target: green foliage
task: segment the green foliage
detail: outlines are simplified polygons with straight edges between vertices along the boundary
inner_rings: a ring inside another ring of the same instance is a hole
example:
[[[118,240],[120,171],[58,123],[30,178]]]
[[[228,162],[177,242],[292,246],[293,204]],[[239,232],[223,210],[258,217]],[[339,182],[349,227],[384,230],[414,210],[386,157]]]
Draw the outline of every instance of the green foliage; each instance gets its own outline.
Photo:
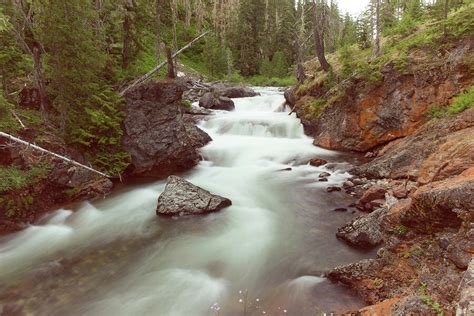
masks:
[[[445,314],[444,313],[441,308],[439,303],[432,299],[431,295],[429,295],[426,291],[428,286],[424,283],[422,283],[418,290],[418,294],[420,295],[422,300],[426,305],[430,307],[435,311],[437,316],[442,316]]]
[[[462,93],[456,97],[451,105],[448,109],[447,112],[450,114],[456,114],[461,112],[467,109],[474,107],[474,86],[471,86],[468,90],[463,93]]]
[[[409,228],[403,225],[399,225],[395,227],[395,232],[400,235],[405,235],[409,230]]]
[[[339,54],[339,61],[341,62],[342,66],[342,74],[345,78],[346,77],[350,76],[354,71],[353,56],[351,48],[349,45],[345,45],[340,49]]]
[[[106,171],[116,171],[117,167],[108,163],[116,163],[121,166],[125,165],[126,161],[120,162],[113,161],[125,155],[120,154],[120,139],[122,135],[121,122],[124,116],[120,109],[123,100],[113,89],[103,76],[108,62],[108,57],[101,48],[94,26],[96,17],[91,3],[87,4],[79,0],[73,0],[65,2],[59,2],[52,0],[39,0],[37,4],[38,22],[38,36],[42,41],[47,51],[48,75],[50,82],[48,86],[48,92],[54,99],[53,104],[59,113],[62,125],[61,129],[68,143],[82,146],[84,150],[93,156],[92,163],[97,163],[96,167]]]
[[[209,75],[213,78],[221,79],[228,71],[228,56],[227,49],[221,44],[216,36],[209,36],[206,40],[206,44],[203,53],[203,58]]]
[[[4,97],[3,92],[0,88],[0,131],[11,133],[19,129],[20,127],[18,123],[14,118],[11,112],[12,106]]]
[[[439,119],[447,115],[452,115],[460,113],[470,108],[474,108],[474,86],[472,86],[464,92],[455,97],[452,103],[448,106],[441,106],[435,105],[430,107],[428,111],[428,117],[431,119]]]
[[[0,183],[0,193],[3,193],[9,191],[22,189],[35,184],[40,181],[46,177],[50,170],[50,165],[40,165],[32,167],[28,169],[24,170],[17,167],[16,166],[0,167],[0,179],[3,179]]]
[[[21,85],[15,81],[19,78],[26,77],[27,73],[31,71],[32,65],[31,57],[23,53],[17,45],[10,17],[5,14],[4,9],[0,6],[0,85],[1,89],[5,90],[4,92],[8,93],[14,89],[18,89]]]
[[[385,30],[384,34],[388,36],[393,35],[400,35],[403,37],[411,34],[416,30],[416,26],[417,24],[415,19],[409,14],[405,14],[399,22],[395,24],[392,28]]]
[[[259,73],[263,76],[270,78],[282,78],[288,76],[288,70],[289,66],[288,59],[284,52],[278,50],[273,56],[271,61],[267,58],[265,58],[261,61]]]
[[[182,100],[181,102],[181,106],[184,108],[189,110],[192,109],[192,105],[190,101],[186,100]]]
[[[444,107],[433,105],[435,106],[431,106],[428,110],[428,117],[431,119],[438,119],[444,117],[446,114],[446,108]]]
[[[236,45],[239,59],[238,68],[243,76],[252,76],[257,74],[260,62],[260,54],[259,49],[262,38],[262,34],[264,22],[264,17],[262,13],[265,9],[265,5],[263,0],[243,0],[240,2],[238,18],[240,26],[238,37],[239,39]]]

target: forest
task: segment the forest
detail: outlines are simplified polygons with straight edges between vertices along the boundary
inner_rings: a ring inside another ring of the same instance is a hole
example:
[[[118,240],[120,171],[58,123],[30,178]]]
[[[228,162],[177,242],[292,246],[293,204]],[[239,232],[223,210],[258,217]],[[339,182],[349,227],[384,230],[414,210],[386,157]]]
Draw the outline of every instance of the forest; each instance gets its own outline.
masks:
[[[474,200],[474,0],[369,0],[356,16],[348,12],[338,0],[0,0],[0,279],[0,315],[47,314],[134,315],[194,315],[287,315],[317,315],[336,310],[364,315],[451,314],[468,315],[473,306]],[[73,298],[72,284],[77,284],[81,294]],[[50,302],[43,288],[50,286],[53,298]],[[150,209],[155,208],[158,219],[150,220]],[[180,298],[189,304],[173,303]],[[135,285],[129,293],[122,288]]]

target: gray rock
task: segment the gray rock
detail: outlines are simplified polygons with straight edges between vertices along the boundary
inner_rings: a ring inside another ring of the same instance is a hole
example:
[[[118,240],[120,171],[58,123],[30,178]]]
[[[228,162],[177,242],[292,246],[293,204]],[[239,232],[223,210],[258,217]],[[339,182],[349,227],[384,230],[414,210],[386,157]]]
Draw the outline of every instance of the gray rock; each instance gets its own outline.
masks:
[[[369,249],[375,247],[383,242],[383,235],[380,226],[383,214],[384,214],[389,210],[386,208],[381,208],[367,215],[360,216],[350,223],[338,229],[336,236],[351,245],[358,248]]]
[[[158,199],[158,203],[156,211],[157,215],[172,216],[194,215],[205,214],[218,211],[233,204],[229,199],[213,194],[177,176],[170,176],[167,183],[164,191]]]
[[[432,308],[428,306],[420,296],[416,295],[410,296],[404,298],[399,302],[398,302],[392,306],[391,314],[395,316],[416,315],[435,315],[436,313]]]
[[[231,86],[222,84],[217,84],[213,86],[213,87],[217,93],[221,96],[229,98],[235,98],[252,97],[260,95],[259,93],[255,92],[252,88],[244,86],[234,86],[236,85]]]
[[[211,138],[203,131],[198,128],[191,122],[183,119],[184,108],[181,106],[182,94],[185,88],[179,81],[168,81],[164,82],[153,82],[139,87],[126,94],[125,118],[123,124],[124,135],[122,139],[122,146],[124,150],[130,153],[132,160],[127,172],[127,176],[158,177],[165,177],[173,173],[186,170],[197,164],[201,158],[198,149],[209,142]]]
[[[229,98],[224,96],[220,96],[219,94],[209,92],[205,94],[204,94],[199,101],[199,106],[200,106],[207,109],[222,110],[231,111],[235,109],[235,106],[233,101]]]
[[[349,286],[353,285],[359,280],[366,279],[369,274],[370,276],[370,271],[380,269],[381,265],[379,261],[375,259],[365,259],[358,262],[336,267],[329,272],[327,276],[330,280],[340,282]]]
[[[474,312],[474,257],[470,262],[468,268],[465,273],[461,284],[460,285],[460,297],[456,307],[456,315],[472,315]]]

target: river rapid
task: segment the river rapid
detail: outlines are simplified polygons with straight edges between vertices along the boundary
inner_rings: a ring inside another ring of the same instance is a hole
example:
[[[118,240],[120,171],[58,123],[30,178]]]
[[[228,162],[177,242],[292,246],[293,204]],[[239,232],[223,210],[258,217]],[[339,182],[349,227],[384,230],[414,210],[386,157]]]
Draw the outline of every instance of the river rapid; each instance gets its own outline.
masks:
[[[214,140],[202,149],[203,161],[191,171],[180,176],[203,188],[232,200],[232,206],[217,213],[201,217],[159,218],[155,215],[157,198],[164,189],[166,180],[124,187],[106,199],[98,202],[81,204],[75,211],[64,209],[51,213],[38,224],[0,240],[0,311],[21,311],[35,315],[157,315],[186,316],[229,315],[316,315],[322,312],[338,311],[363,306],[363,302],[341,286],[333,284],[321,276],[327,269],[364,258],[370,254],[354,251],[335,238],[336,228],[356,216],[350,212],[334,212],[334,208],[345,207],[352,202],[341,192],[326,193],[327,186],[339,185],[349,177],[347,156],[313,146],[311,138],[305,136],[299,120],[282,108],[283,96],[277,88],[259,89],[260,97],[235,99],[236,110],[231,112],[217,111],[200,125]],[[308,160],[315,157],[324,158],[331,163],[321,167],[307,165]],[[329,171],[329,182],[318,182],[318,174]]]

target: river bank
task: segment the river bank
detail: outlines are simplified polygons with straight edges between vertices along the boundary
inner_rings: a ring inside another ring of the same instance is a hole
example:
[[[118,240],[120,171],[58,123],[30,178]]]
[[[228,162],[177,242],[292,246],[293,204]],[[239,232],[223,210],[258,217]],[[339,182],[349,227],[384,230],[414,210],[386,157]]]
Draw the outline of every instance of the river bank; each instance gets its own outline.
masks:
[[[325,148],[361,152],[369,160],[350,171],[353,176],[341,189],[358,198],[356,207],[367,214],[338,228],[337,236],[355,248],[378,249],[376,258],[339,267],[328,273],[329,278],[346,285],[361,295],[368,304],[377,304],[361,311],[369,315],[375,313],[396,315],[441,313],[467,315],[472,307],[473,287],[469,269],[474,251],[473,227],[474,195],[474,141],[474,97],[472,69],[472,36],[465,33],[456,38],[438,38],[420,45],[407,45],[400,48],[407,51],[409,57],[392,56],[390,50],[371,65],[371,72],[356,67],[352,73],[345,73],[336,66],[331,75],[318,68],[314,60],[306,64],[307,81],[286,93],[287,101],[301,119],[307,133],[315,138],[314,144]],[[452,20],[459,24],[462,19],[453,14]],[[338,55],[330,61],[338,66]],[[424,29],[413,35],[423,37]],[[355,65],[366,60],[354,60]]]

